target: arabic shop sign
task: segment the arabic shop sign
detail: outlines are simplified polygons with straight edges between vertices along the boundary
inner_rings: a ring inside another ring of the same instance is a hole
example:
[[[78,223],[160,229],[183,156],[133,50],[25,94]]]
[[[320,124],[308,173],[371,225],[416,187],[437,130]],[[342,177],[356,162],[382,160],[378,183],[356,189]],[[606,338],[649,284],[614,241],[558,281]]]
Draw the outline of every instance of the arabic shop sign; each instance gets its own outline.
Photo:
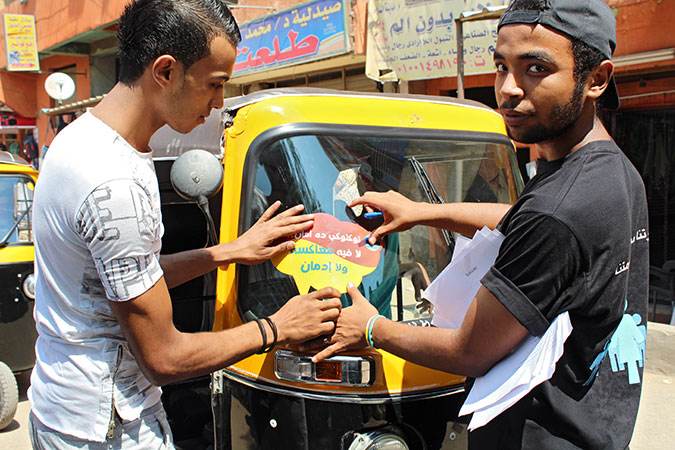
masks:
[[[508,4],[508,0],[483,1],[479,0],[435,0],[431,1],[369,0],[368,7],[368,39],[366,73],[373,80],[387,81],[422,79],[457,76],[457,45],[455,19],[463,12],[479,10],[489,6],[500,6]],[[476,74],[494,72],[493,55],[497,37],[497,20],[486,20],[463,23],[464,41],[464,74]]]
[[[4,14],[3,19],[4,25],[7,56],[7,70],[12,71],[35,71],[39,70],[39,61],[36,41],[35,24],[34,16],[30,15],[8,14]]]
[[[242,40],[238,48],[234,71],[234,76],[238,76],[293,65],[348,52],[345,30],[346,18],[346,8],[343,0],[318,0],[305,3],[297,7],[267,16],[261,19],[243,24],[240,28]]]

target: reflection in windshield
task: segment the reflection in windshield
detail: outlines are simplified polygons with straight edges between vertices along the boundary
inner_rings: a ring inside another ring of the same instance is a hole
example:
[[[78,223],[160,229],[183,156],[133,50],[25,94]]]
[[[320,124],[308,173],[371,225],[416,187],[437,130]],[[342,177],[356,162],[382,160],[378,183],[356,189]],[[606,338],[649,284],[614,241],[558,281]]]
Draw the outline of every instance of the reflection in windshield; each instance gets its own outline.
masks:
[[[279,199],[286,208],[302,202],[308,213],[327,213],[342,221],[355,223],[368,230],[376,228],[383,219],[365,219],[362,208],[349,208],[347,204],[367,191],[396,190],[416,201],[431,201],[430,191],[434,201],[454,202],[460,201],[512,203],[523,186],[516,174],[513,153],[506,144],[430,139],[404,139],[340,136],[296,136],[279,140],[261,150],[257,163],[255,186],[250,194],[252,211],[251,220],[255,221],[270,204]],[[418,226],[410,230],[383,237],[381,258],[375,270],[364,277],[359,288],[384,316],[398,320],[408,320],[428,316],[428,310],[423,313],[417,308],[423,290],[450,261],[452,250],[451,240],[438,229]],[[270,261],[256,266],[240,268],[239,289],[239,306],[242,312],[250,310],[258,316],[270,315],[298,291],[293,278],[277,270]],[[349,296],[343,295],[343,304],[349,305]],[[324,286],[311,286],[316,290]]]
[[[0,176],[0,244],[24,243],[28,243],[32,242],[32,234],[30,208],[32,206],[33,192],[33,183],[32,179],[22,176]]]

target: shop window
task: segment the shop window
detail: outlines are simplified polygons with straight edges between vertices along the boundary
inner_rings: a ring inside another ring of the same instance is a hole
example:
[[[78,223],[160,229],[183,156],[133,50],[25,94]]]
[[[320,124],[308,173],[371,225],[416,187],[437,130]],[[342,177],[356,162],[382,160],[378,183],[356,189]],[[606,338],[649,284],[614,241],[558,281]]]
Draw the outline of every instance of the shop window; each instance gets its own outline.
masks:
[[[606,114],[605,121],[614,139],[640,173],[645,183],[648,201],[650,230],[650,264],[660,267],[667,260],[675,259],[675,110],[656,110],[654,111],[626,111]]]

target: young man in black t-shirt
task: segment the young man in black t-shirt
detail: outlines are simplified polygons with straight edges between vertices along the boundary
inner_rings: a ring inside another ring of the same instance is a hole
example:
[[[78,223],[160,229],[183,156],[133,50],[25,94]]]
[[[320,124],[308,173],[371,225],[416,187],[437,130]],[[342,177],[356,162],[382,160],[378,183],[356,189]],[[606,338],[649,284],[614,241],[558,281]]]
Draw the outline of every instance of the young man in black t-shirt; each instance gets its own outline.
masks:
[[[600,106],[616,109],[619,102],[610,59],[615,47],[615,19],[609,7],[600,0],[515,0],[501,17],[494,60],[497,70],[495,93],[510,136],[519,143],[532,144],[539,154],[538,171],[514,205],[460,203],[439,205],[415,203],[394,192],[367,194],[353,202],[382,210],[385,223],[371,234],[373,239],[420,224],[446,228],[469,235],[484,226],[499,229],[505,236],[494,265],[488,272],[459,329],[413,327],[376,317],[377,311],[353,288],[349,291],[355,305],[343,310],[329,346],[317,354],[315,360],[367,343],[364,329],[370,325],[373,345],[414,362],[445,371],[479,377],[518,346],[526,336],[542,336],[556,317],[567,312],[573,328],[551,378],[535,387],[519,401],[485,425],[470,432],[469,447],[473,449],[625,449],[630,441],[639,405],[644,357],[647,313],[648,245],[647,209],[644,186],[639,174],[612,140],[597,114]]]

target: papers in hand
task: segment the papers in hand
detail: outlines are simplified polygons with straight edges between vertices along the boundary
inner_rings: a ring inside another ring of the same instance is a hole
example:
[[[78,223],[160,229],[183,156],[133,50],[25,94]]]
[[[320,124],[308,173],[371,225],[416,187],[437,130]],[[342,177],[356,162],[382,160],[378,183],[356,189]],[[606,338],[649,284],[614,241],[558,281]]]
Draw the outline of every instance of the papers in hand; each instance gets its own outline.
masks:
[[[558,360],[562,356],[565,342],[572,330],[569,314],[565,312],[557,317],[542,337],[529,336],[509,355],[496,364],[483,377],[477,378],[459,414],[460,416],[474,413],[469,425],[469,430],[483,426],[513,405],[538,385],[551,378]],[[469,307],[481,285],[480,280],[494,263],[504,237],[499,231],[483,228],[470,239],[459,236],[456,243],[453,259],[428,287],[422,296],[434,304],[433,325],[448,328],[460,328]]]
[[[538,385],[551,378],[557,362],[563,354],[565,341],[572,331],[572,327],[568,312],[564,312],[557,317],[542,337],[528,336],[514,351],[491,368],[483,377],[477,378],[464,404],[460,410],[459,416],[473,413],[469,426],[469,431],[484,425],[513,405]]]
[[[423,297],[434,304],[434,315],[432,325],[447,328],[459,328],[463,321],[467,311],[481,284],[480,280],[485,274],[495,261],[499,248],[504,237],[498,230],[491,230],[485,227],[481,230],[477,231],[471,240],[459,235],[452,260],[427,288],[423,293]]]

